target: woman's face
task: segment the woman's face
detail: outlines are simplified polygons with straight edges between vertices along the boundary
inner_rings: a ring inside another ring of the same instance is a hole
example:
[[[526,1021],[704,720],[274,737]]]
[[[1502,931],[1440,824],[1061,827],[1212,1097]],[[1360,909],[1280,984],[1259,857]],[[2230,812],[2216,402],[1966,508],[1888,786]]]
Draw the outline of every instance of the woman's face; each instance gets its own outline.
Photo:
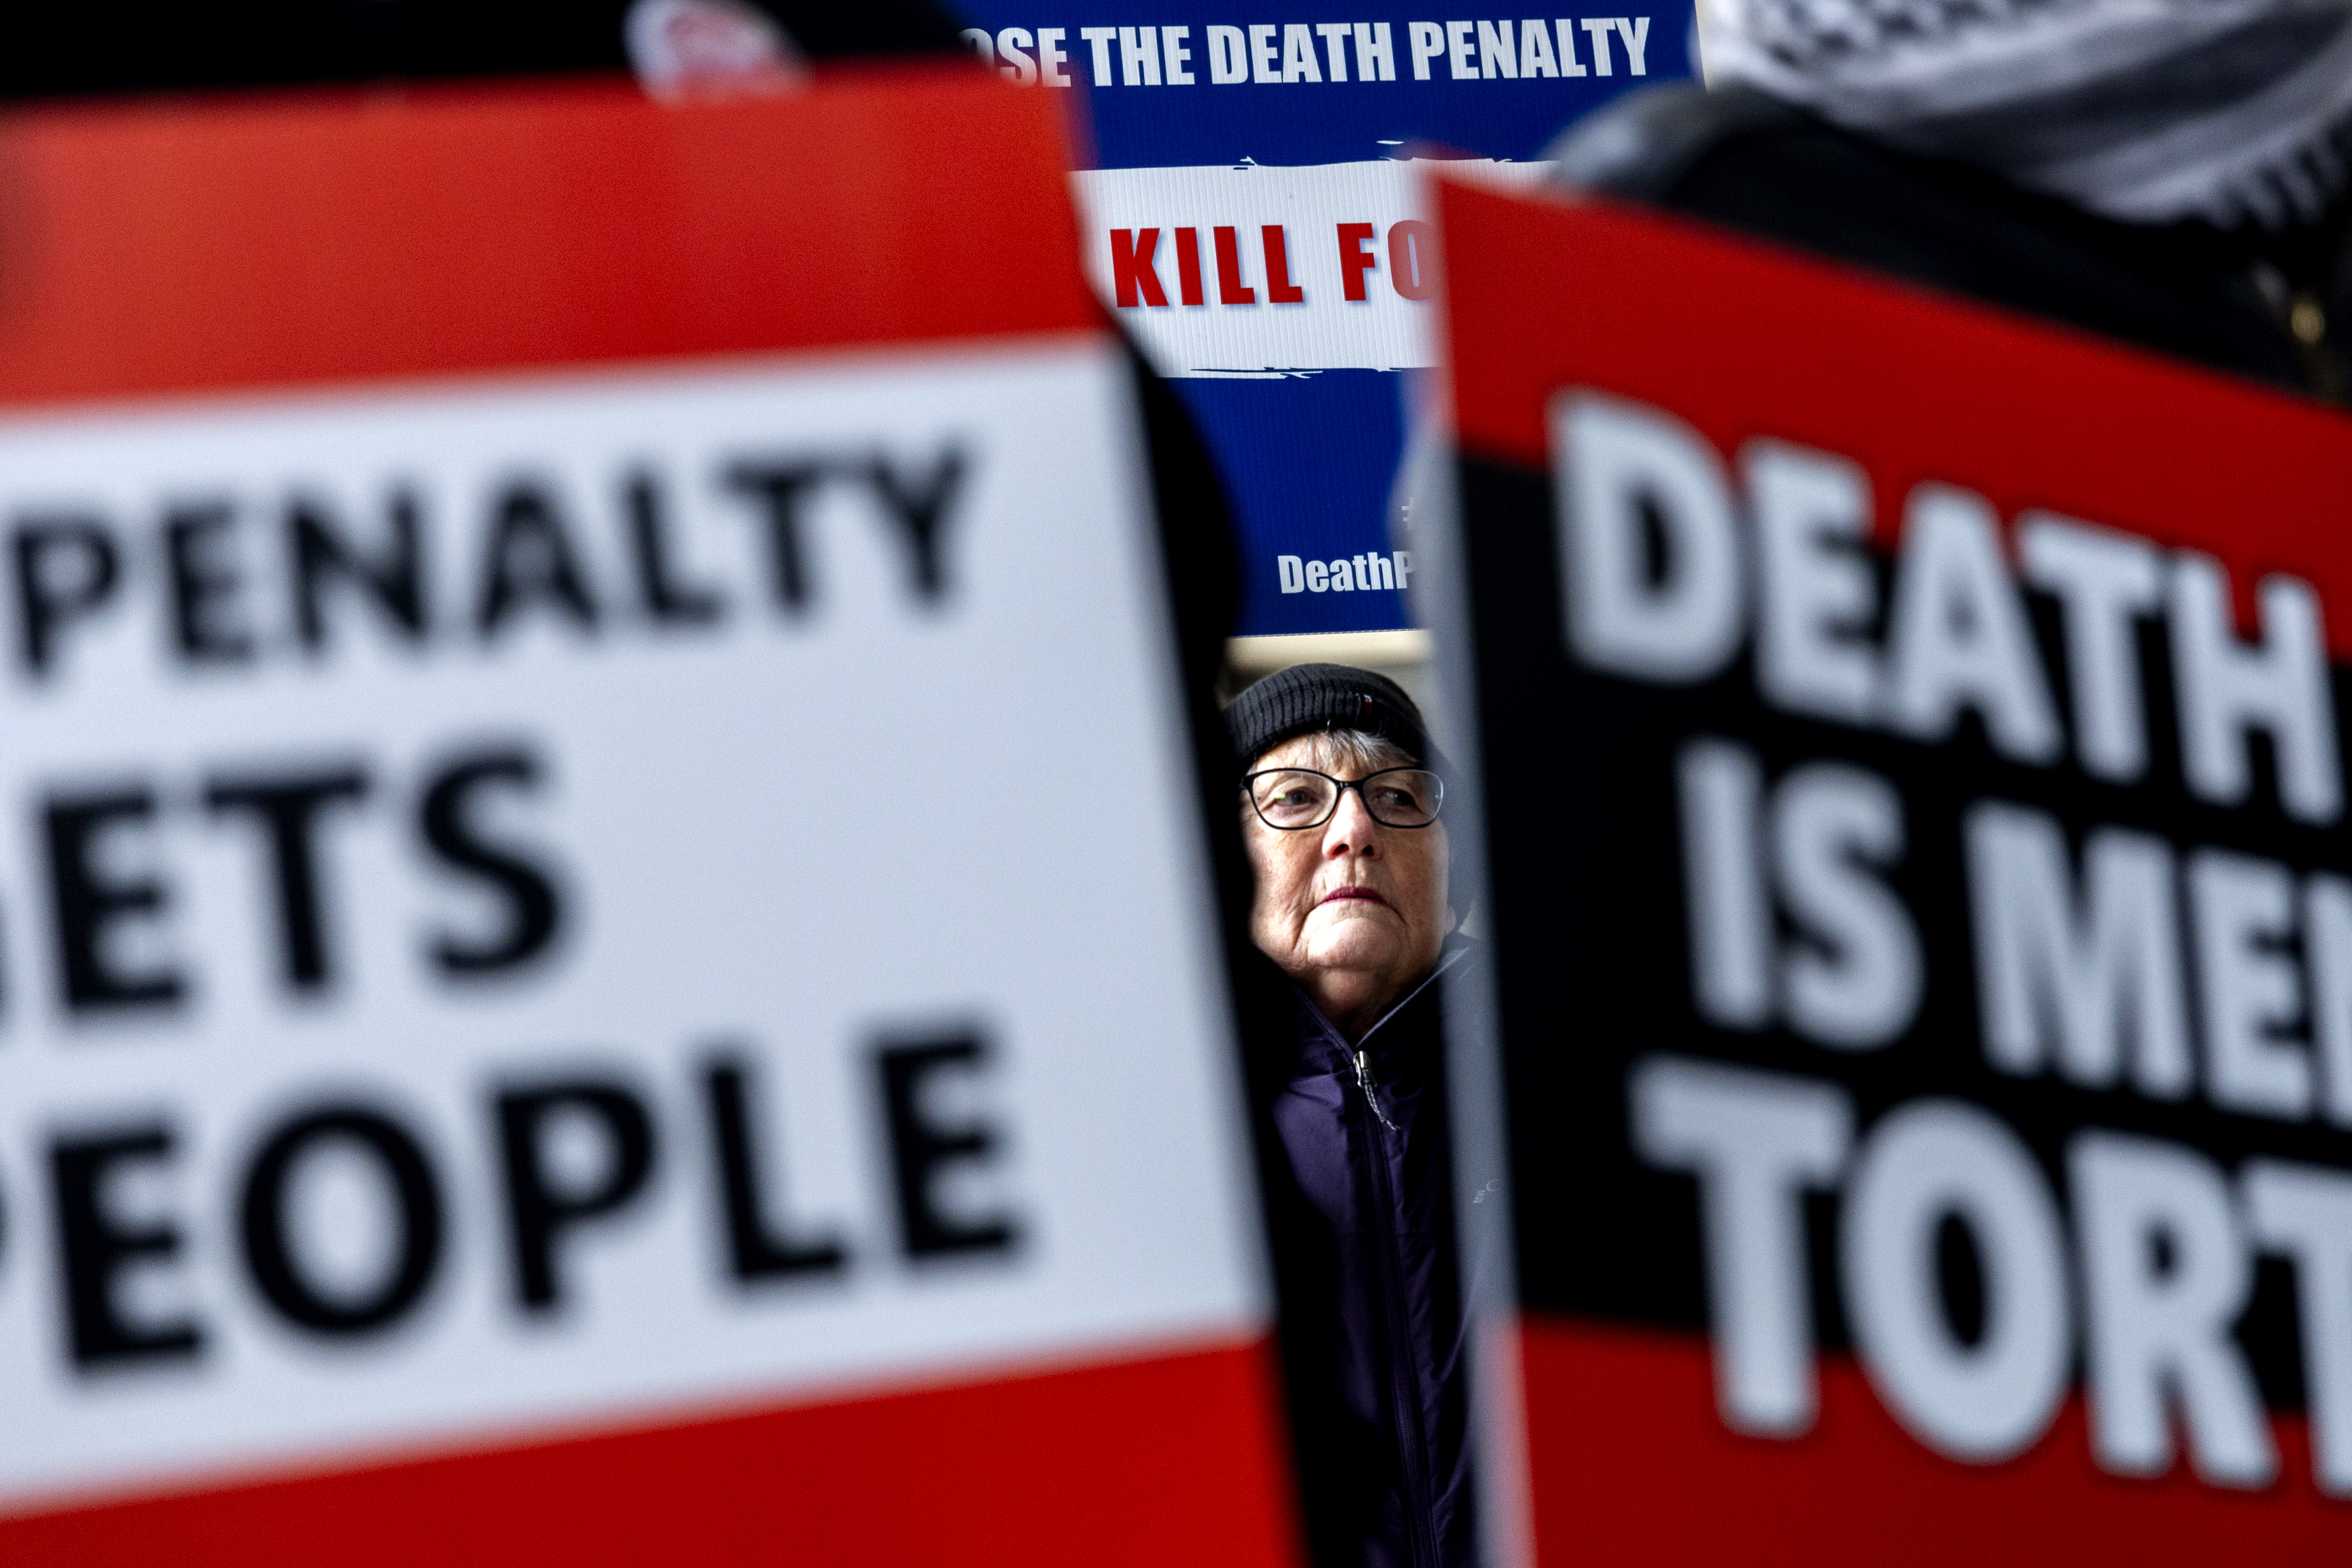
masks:
[[[1347,791],[1330,819],[1318,828],[1287,831],[1268,826],[1245,800],[1242,805],[1245,841],[1257,881],[1251,931],[1257,946],[1310,994],[1334,1023],[1360,1033],[1394,1000],[1433,971],[1453,918],[1448,904],[1448,836],[1442,821],[1421,828],[1393,828],[1372,820],[1357,791]],[[1250,772],[1297,765],[1351,782],[1381,768],[1411,765],[1411,759],[1392,746],[1370,758],[1326,735],[1307,735],[1270,748],[1252,763]]]

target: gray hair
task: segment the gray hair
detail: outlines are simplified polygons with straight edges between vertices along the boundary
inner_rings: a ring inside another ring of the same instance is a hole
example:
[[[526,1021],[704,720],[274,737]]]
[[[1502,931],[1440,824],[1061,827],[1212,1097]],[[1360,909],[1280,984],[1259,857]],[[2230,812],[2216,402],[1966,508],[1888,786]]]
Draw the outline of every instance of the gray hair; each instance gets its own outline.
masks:
[[[1315,742],[1317,762],[1327,767],[1340,763],[1358,775],[1390,767],[1419,765],[1418,761],[1393,740],[1361,730],[1328,730],[1289,738],[1277,745],[1303,739]],[[1264,753],[1251,764],[1253,771],[1264,765]]]

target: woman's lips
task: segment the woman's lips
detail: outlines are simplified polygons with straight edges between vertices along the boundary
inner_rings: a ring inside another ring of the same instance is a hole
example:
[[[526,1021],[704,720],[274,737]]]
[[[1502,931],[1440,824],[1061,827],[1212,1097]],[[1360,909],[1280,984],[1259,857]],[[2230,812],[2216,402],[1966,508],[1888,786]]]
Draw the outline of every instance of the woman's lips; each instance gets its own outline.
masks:
[[[1335,889],[1325,895],[1318,904],[1340,900],[1359,900],[1385,905],[1386,900],[1372,888],[1362,886],[1348,886]]]

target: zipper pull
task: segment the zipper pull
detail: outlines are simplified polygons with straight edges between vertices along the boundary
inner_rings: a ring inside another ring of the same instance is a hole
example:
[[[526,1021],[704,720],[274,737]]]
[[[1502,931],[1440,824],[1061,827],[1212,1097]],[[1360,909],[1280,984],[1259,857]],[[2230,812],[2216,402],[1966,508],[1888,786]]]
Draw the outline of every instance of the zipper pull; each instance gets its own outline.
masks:
[[[1400,1129],[1389,1118],[1381,1108],[1377,1092],[1378,1087],[1369,1065],[1368,1052],[1359,1049],[1354,1056],[1359,1088],[1381,1124],[1391,1132],[1399,1132]]]
[[[2343,406],[2352,402],[2352,388],[2347,388],[2339,360],[2330,347],[2330,320],[2320,295],[2308,289],[2297,289],[2273,262],[2257,261],[2252,269],[2252,282],[2279,325],[2294,346],[2308,389],[2322,400]]]
[[[2319,297],[2306,289],[2294,294],[2286,316],[2287,330],[2296,342],[2311,388],[2321,399],[2342,405],[2347,400],[2347,390],[2338,363],[2329,348],[2330,321]]]
[[[2293,296],[2287,317],[2289,331],[2298,342],[2308,347],[2318,347],[2326,342],[2328,323],[2324,307],[2317,296],[2308,290],[2302,290]]]

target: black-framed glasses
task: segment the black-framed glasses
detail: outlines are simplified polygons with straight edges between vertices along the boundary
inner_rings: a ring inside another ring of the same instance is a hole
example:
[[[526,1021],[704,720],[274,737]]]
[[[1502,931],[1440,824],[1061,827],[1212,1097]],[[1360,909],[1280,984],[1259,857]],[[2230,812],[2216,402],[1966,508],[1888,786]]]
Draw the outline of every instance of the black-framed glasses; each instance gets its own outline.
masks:
[[[1380,825],[1401,828],[1424,828],[1436,820],[1444,796],[1444,783],[1434,772],[1412,766],[1379,770],[1358,780],[1345,781],[1314,770],[1284,767],[1247,774],[1242,785],[1258,816],[1269,826],[1286,832],[1320,827],[1332,817],[1344,793],[1355,790],[1368,813]]]

